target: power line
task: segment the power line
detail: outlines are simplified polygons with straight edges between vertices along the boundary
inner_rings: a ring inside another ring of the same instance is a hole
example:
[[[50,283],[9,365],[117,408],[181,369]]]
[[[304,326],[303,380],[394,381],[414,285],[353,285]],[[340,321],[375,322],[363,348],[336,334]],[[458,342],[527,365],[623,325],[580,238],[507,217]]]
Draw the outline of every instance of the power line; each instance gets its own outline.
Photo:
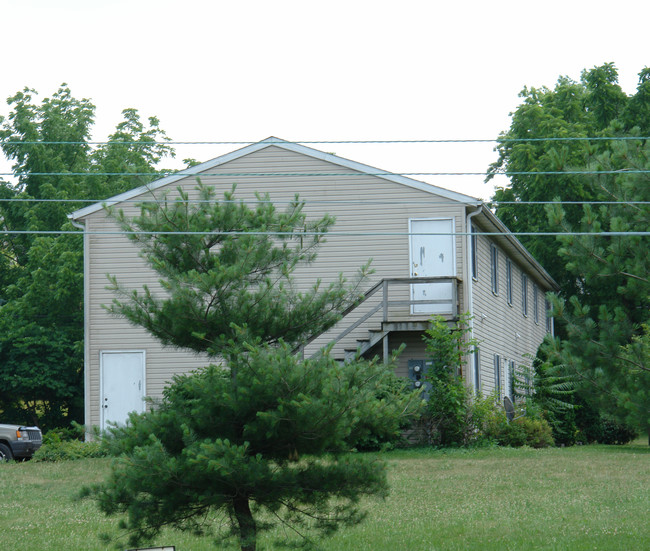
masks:
[[[623,141],[650,140],[648,136],[607,136],[605,137],[559,137],[517,138],[505,137],[481,139],[427,139],[395,140],[281,140],[264,140],[264,144],[327,144],[419,144],[472,143],[545,142]],[[253,141],[159,141],[125,141],[119,140],[97,141],[33,141],[7,140],[2,144],[13,145],[118,145],[141,146],[164,145],[249,145],[261,143],[257,140]]]
[[[144,204],[167,202],[171,204],[177,203],[186,204],[235,204],[244,203],[263,204],[267,203],[278,204],[290,204],[297,203],[307,205],[321,204],[326,205],[330,204],[337,205],[393,205],[397,206],[410,205],[441,205],[460,204],[454,200],[385,200],[363,199],[319,199],[277,200],[273,199],[269,200],[251,198],[227,200],[222,199],[212,200],[190,199],[186,200],[176,197],[166,198],[162,197],[155,199],[128,199],[120,200],[119,204],[125,203]],[[594,200],[556,201],[552,200],[544,201],[480,201],[475,201],[489,206],[510,205],[520,206],[533,205],[583,205],[587,204],[594,205],[650,205],[650,201],[602,201]],[[0,198],[0,203],[11,203],[15,202],[32,203],[88,203],[92,204],[113,202],[112,198],[100,199],[62,199],[28,198],[14,197],[16,198]]]
[[[389,236],[416,236],[420,235],[433,236],[546,236],[584,236],[601,237],[650,236],[650,231],[639,232],[635,231],[625,232],[445,232],[441,233],[411,232],[364,232],[360,231],[348,232],[305,232],[299,231],[295,232],[251,231],[206,231],[202,232],[186,231],[82,231],[62,230],[0,230],[0,234],[10,235],[122,235],[163,236],[167,235],[224,236],[244,236],[248,235],[261,236],[292,236],[296,238],[308,236],[337,237],[366,237]]]
[[[157,178],[172,176],[184,177],[188,176],[201,177],[209,176],[234,177],[258,177],[262,176],[285,177],[338,177],[347,176],[351,177],[368,176],[479,176],[483,177],[492,176],[515,176],[528,175],[541,176],[564,175],[609,175],[632,174],[650,174],[650,169],[619,169],[615,170],[580,170],[558,171],[513,171],[485,172],[393,172],[389,171],[367,172],[243,172],[190,173],[181,171],[165,171],[153,173],[147,172],[10,172],[0,173],[0,176],[11,176],[15,177],[36,176],[145,176]]]

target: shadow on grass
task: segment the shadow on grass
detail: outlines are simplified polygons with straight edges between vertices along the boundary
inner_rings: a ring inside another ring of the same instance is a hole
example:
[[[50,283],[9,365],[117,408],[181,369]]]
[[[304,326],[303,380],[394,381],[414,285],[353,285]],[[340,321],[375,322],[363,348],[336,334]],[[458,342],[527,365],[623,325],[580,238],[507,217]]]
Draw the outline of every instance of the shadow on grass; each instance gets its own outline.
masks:
[[[610,446],[602,446],[613,453],[618,453],[641,454],[650,454],[650,446],[641,444],[627,444],[629,445],[619,446],[614,445]]]
[[[410,459],[433,458],[464,458],[479,459],[485,457],[491,458],[498,454],[514,454],[520,457],[529,456],[533,457],[541,453],[551,453],[562,450],[573,453],[580,453],[581,450],[585,451],[598,449],[608,454],[650,454],[650,446],[638,439],[631,443],[624,445],[608,445],[598,444],[580,445],[565,447],[554,447],[539,449],[525,447],[517,448],[493,446],[465,448],[434,448],[425,446],[391,450],[383,452],[363,452],[368,456],[380,459]]]

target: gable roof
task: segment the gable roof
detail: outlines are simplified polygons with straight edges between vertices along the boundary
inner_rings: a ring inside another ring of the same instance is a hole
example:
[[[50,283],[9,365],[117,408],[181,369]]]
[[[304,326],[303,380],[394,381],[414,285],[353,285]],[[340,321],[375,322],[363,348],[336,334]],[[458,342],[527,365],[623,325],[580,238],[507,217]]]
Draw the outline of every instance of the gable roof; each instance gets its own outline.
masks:
[[[80,209],[68,215],[70,220],[77,220],[101,210],[106,206],[114,205],[137,197],[142,194],[153,191],[186,178],[216,167],[269,147],[277,147],[340,166],[359,173],[365,174],[426,192],[463,204],[473,210],[481,209],[478,218],[494,231],[501,234],[500,239],[505,245],[520,254],[532,271],[537,272],[543,281],[552,289],[559,289],[555,281],[499,219],[479,199],[396,174],[392,174],[373,167],[299,144],[273,137],[263,140],[162,178],[150,183]]]
[[[219,166],[234,160],[269,147],[277,147],[337,165],[358,172],[434,194],[453,201],[470,205],[478,205],[482,202],[475,198],[423,182],[395,174],[389,173],[370,166],[327,153],[296,143],[290,142],[274,137],[263,140],[205,162],[183,170],[150,183],[80,209],[68,215],[69,219],[76,220],[100,210],[106,205],[113,205],[136,197],[144,193],[156,190],[162,187]]]

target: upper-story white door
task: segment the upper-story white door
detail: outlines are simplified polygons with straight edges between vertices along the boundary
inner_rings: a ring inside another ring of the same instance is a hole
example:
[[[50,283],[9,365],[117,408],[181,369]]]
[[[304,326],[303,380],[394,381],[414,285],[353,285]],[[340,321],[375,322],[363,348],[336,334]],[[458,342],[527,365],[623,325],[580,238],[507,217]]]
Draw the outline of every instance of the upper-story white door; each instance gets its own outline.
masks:
[[[410,219],[410,273],[411,277],[455,276],[456,270],[454,239],[454,219]],[[411,309],[411,314],[444,314],[453,312],[453,282],[437,282],[411,285],[411,301],[438,301],[427,304],[412,304]]]

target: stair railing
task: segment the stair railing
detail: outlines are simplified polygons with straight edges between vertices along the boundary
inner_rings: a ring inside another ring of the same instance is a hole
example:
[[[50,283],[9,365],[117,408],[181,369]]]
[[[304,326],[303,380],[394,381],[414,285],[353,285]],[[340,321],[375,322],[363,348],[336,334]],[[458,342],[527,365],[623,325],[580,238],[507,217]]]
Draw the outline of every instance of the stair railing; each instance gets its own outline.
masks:
[[[383,279],[366,291],[360,300],[342,312],[340,324],[345,317],[358,308],[380,290],[382,291],[382,298],[380,302],[335,337],[330,343],[336,344],[372,317],[382,309],[382,323],[387,323],[389,319],[389,307],[440,304],[450,305],[449,312],[441,312],[456,318],[458,314],[458,290],[459,278],[452,276],[435,276],[433,277],[401,278],[391,278]],[[451,283],[452,293],[451,299],[417,300],[389,300],[389,286],[409,284],[425,284],[428,283]],[[309,339],[306,346],[321,335],[316,335]],[[427,314],[411,314],[417,316],[422,316]]]

